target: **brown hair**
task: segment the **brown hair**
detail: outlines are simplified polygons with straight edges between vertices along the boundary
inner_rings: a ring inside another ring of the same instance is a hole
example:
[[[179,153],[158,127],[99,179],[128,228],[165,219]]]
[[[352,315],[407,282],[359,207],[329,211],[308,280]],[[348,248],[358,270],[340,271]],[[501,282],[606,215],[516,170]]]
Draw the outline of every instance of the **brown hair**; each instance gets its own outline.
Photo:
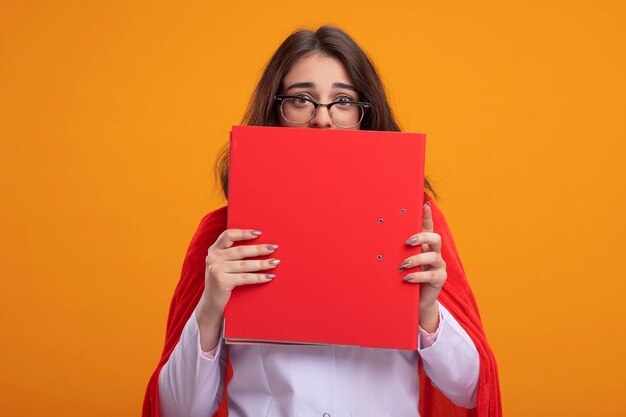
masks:
[[[242,121],[242,125],[255,126],[279,126],[281,117],[276,107],[274,98],[281,90],[283,79],[298,59],[315,52],[336,58],[343,64],[358,93],[360,101],[370,102],[373,106],[365,113],[361,126],[361,130],[400,131],[387,100],[384,88],[375,68],[365,53],[350,36],[337,27],[326,25],[320,27],[317,31],[299,30],[293,33],[281,44],[268,63],[254,92]],[[219,177],[224,196],[228,199],[228,172],[229,150],[227,145],[221,152],[216,162],[216,172]],[[425,179],[424,186],[431,194],[436,195],[429,181]]]

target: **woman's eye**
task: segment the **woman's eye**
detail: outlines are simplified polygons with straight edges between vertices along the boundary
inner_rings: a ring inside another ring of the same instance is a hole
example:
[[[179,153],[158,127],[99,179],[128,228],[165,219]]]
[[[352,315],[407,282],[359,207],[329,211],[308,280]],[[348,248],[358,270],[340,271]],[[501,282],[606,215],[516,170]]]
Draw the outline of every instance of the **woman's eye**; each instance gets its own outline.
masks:
[[[338,105],[342,108],[349,108],[350,106],[350,102],[353,101],[351,97],[345,96],[339,96],[335,101],[336,103],[340,103]]]

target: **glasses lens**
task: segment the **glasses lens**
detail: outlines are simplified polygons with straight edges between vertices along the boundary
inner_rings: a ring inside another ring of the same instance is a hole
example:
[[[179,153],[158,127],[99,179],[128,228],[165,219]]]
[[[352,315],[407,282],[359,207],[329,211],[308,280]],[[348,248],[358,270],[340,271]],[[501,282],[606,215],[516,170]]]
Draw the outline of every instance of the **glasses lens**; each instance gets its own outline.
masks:
[[[344,128],[351,128],[356,126],[362,121],[364,110],[360,105],[352,103],[337,103],[332,105],[330,112],[331,119],[336,126]]]
[[[314,117],[315,111],[315,107],[313,103],[307,100],[299,98],[286,98],[282,100],[281,111],[283,116],[289,123],[300,124],[308,122]]]

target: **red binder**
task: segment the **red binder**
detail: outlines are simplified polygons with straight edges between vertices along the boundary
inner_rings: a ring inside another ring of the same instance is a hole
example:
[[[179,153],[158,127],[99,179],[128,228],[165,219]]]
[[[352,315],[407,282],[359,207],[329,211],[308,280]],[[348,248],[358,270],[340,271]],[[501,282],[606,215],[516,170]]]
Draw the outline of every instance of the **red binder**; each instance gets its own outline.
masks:
[[[280,246],[272,256],[282,261],[272,272],[277,278],[266,284],[243,286],[235,289],[225,311],[224,338],[229,343],[276,343],[325,344],[413,350],[417,349],[419,286],[405,282],[398,268],[403,259],[420,250],[405,244],[407,237],[421,231],[423,195],[425,135],[416,133],[234,126],[231,133],[229,187],[228,228],[254,228],[264,232],[259,238],[246,243],[275,243]]]

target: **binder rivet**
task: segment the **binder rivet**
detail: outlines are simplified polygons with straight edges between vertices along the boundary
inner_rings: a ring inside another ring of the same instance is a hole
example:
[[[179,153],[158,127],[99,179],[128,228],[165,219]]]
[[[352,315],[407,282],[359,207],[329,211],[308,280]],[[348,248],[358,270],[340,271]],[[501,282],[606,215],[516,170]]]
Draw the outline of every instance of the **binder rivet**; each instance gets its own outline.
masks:
[[[380,255],[377,255],[377,260],[382,260],[383,256],[382,258],[382,255],[378,254]]]
[[[378,222],[382,224],[384,221],[384,219],[383,218],[379,218],[378,221]]]
[[[406,212],[406,209],[403,208],[399,211],[403,214],[407,213]]]

